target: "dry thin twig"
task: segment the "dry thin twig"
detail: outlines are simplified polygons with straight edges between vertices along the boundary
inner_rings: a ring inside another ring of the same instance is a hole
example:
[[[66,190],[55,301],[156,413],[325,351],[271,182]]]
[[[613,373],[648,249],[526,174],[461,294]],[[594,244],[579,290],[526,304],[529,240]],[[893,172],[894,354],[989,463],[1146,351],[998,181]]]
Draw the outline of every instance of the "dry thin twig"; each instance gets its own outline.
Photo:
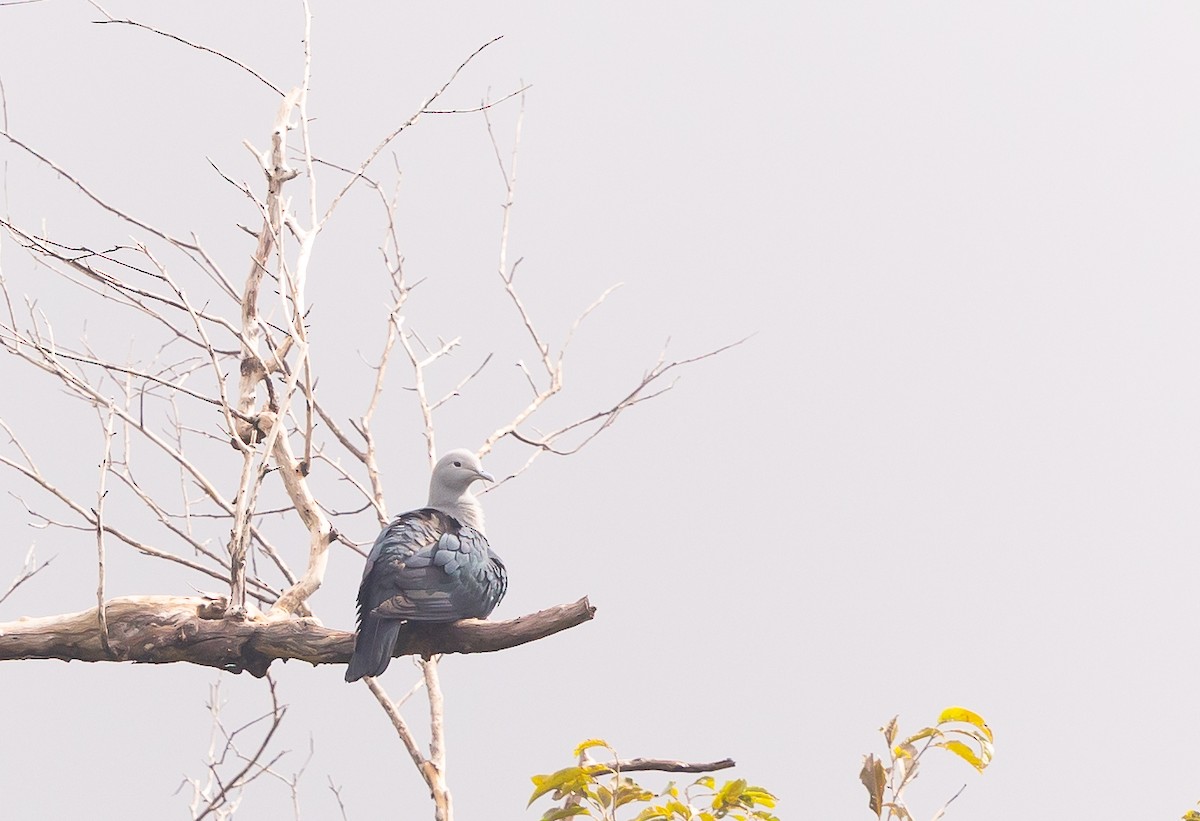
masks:
[[[10,584],[0,595],[0,605],[4,602],[15,590],[50,564],[54,557],[37,564],[34,558],[34,546],[31,546],[26,555],[21,570]]]
[[[128,19],[116,19],[97,3],[93,0],[89,0],[90,4],[108,18],[104,20],[93,21],[96,25],[113,24],[128,25],[154,33],[214,56],[230,63],[246,72],[280,96],[284,96],[284,92],[267,80],[260,74],[247,66],[224,53],[190,41],[172,33],[160,30],[140,22]]]
[[[106,652],[112,657],[116,657],[110,642],[106,617],[105,584],[105,559],[103,513],[103,504],[107,494],[105,481],[110,469],[111,459],[111,445],[114,432],[114,423],[115,415],[110,411],[104,418],[103,432],[104,452],[100,463],[96,506],[93,510],[97,544],[98,579],[97,584],[97,615],[101,642]]]
[[[271,740],[280,727],[287,710],[286,706],[279,703],[275,681],[268,676],[267,681],[271,704],[269,712],[232,730],[227,730],[221,719],[220,680],[211,688],[209,706],[213,721],[213,728],[206,763],[208,777],[203,785],[199,780],[187,779],[193,788],[192,817],[196,821],[212,816],[218,818],[232,818],[241,799],[241,794],[245,787],[264,774],[273,774],[271,767],[283,754],[275,754],[269,761],[265,759]],[[269,722],[266,731],[250,755],[241,754],[237,744],[238,737],[262,722]],[[221,768],[231,757],[241,762],[242,766],[229,778],[222,778]],[[217,742],[221,741],[221,749],[217,749]]]

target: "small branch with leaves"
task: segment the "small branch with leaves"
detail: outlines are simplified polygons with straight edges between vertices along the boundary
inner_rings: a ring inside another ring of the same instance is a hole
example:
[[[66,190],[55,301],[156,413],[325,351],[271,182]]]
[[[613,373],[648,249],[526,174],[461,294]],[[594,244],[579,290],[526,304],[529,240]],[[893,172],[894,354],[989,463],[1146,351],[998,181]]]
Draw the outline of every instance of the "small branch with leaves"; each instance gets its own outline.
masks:
[[[873,754],[866,755],[859,778],[868,791],[870,809],[879,818],[888,821],[913,821],[913,817],[905,801],[905,792],[916,777],[924,755],[931,748],[945,749],[957,755],[981,773],[990,764],[994,752],[992,731],[980,715],[961,707],[951,707],[941,712],[937,723],[899,741],[898,717],[894,717],[881,731],[888,748],[888,764]],[[949,806],[965,789],[965,783],[932,817],[932,821],[941,819]]]
[[[751,785],[744,779],[727,780],[720,786],[712,776],[702,776],[681,789],[672,781],[658,793],[648,790],[625,774],[632,771],[659,771],[673,773],[706,773],[736,766],[730,759],[709,763],[690,763],[678,761],[640,758],[623,762],[607,743],[600,739],[590,739],[575,747],[574,754],[579,763],[550,774],[532,776],[534,787],[528,805],[546,796],[562,804],[546,809],[540,821],[552,821],[577,816],[617,821],[626,813],[641,809],[632,821],[714,821],[723,817],[740,821],[779,821],[770,811],[776,806],[777,797],[762,787]],[[613,760],[606,763],[595,763],[588,754],[597,747],[606,750]]]

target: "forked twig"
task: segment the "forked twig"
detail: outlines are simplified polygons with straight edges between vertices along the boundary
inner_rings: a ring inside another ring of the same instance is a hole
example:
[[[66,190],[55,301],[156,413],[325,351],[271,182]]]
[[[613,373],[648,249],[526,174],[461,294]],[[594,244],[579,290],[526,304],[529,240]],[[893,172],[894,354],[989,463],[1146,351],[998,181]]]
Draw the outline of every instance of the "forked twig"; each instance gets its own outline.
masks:
[[[4,602],[14,591],[50,564],[54,557],[37,564],[34,559],[34,548],[32,545],[27,552],[21,571],[0,595],[0,605]]]
[[[96,2],[89,0],[90,4],[108,18],[104,20],[93,21],[96,25],[113,24],[128,25],[145,30],[175,41],[192,48],[205,52],[230,63],[246,72],[280,96],[284,96],[284,92],[266,79],[259,73],[224,53],[200,44],[192,42],[172,33],[160,30],[143,23],[128,19],[119,19],[115,18]]]

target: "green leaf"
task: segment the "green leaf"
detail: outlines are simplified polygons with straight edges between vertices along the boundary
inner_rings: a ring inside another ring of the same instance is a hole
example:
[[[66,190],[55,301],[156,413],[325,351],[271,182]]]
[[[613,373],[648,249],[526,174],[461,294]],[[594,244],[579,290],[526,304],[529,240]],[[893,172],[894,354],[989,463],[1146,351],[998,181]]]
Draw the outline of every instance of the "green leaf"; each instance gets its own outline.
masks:
[[[981,772],[987,766],[987,762],[981,760],[967,744],[956,740],[950,740],[941,742],[936,745],[942,747],[954,753],[966,761]]]
[[[604,740],[597,738],[592,738],[584,741],[577,745],[573,752],[573,756],[577,758],[586,750],[596,747],[604,747],[612,751],[612,749]]]
[[[939,725],[950,722],[962,722],[972,724],[987,736],[988,740],[994,742],[992,731],[981,716],[968,709],[960,707],[950,707],[943,710],[938,720]]]
[[[590,811],[584,806],[577,805],[565,807],[548,809],[542,817],[541,821],[558,821],[561,819],[582,815],[586,815],[590,816]]]
[[[860,780],[869,792],[869,808],[878,818],[882,816],[883,806],[883,797],[887,780],[887,774],[882,762],[871,753],[864,757],[864,762],[860,775]]]

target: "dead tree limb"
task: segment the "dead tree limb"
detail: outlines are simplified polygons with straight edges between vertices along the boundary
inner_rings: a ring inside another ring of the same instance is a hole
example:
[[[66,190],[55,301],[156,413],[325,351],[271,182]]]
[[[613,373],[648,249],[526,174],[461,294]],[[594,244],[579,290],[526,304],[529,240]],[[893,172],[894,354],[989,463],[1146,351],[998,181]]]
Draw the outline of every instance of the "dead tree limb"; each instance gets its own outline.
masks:
[[[43,659],[153,663],[187,662],[237,673],[246,671],[259,678],[265,675],[273,661],[295,659],[316,664],[347,664],[353,648],[353,633],[324,627],[313,618],[268,618],[252,609],[244,619],[226,617],[227,600],[215,597],[136,596],[109,599],[106,610],[110,656],[102,642],[95,608],[81,612],[0,623],[0,660]],[[561,605],[507,621],[463,620],[449,624],[411,625],[402,633],[395,655],[431,656],[436,654],[492,652],[535,641],[593,619],[595,610],[585,597],[571,604]]]
[[[644,772],[649,771],[679,773],[706,773],[735,767],[736,763],[733,759],[727,758],[718,761],[697,763],[662,759],[636,758],[603,763],[604,770],[598,772]]]

